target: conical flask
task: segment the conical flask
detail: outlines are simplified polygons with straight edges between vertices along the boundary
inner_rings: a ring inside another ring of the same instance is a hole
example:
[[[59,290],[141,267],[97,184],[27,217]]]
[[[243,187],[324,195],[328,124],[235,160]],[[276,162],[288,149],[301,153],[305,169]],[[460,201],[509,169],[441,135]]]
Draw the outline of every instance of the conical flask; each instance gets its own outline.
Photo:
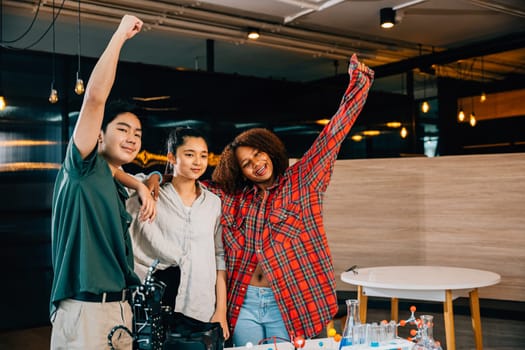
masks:
[[[359,301],[356,299],[346,299],[345,302],[347,306],[347,316],[342,338],[340,344],[340,350],[345,346],[350,346],[354,344],[353,337],[353,328],[356,326],[361,324],[359,313]]]

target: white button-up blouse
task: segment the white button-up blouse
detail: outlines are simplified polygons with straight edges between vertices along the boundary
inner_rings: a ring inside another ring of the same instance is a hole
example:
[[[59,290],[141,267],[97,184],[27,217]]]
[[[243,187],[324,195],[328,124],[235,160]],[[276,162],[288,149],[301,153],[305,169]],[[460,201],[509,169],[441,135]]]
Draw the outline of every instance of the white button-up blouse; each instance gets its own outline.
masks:
[[[171,266],[179,266],[181,271],[181,278],[175,305],[176,311],[205,322],[209,322],[215,310],[216,293],[215,288],[217,270],[225,270],[224,253],[220,226],[221,202],[219,198],[199,184],[201,190],[199,196],[190,207],[186,207],[170,182],[161,186],[157,203],[157,216],[153,222],[141,222],[138,218],[140,206],[137,196],[133,195],[128,201],[127,206],[128,211],[134,216],[130,229],[133,245],[135,271],[143,282],[149,268],[155,259],[160,259],[156,269],[165,269]]]

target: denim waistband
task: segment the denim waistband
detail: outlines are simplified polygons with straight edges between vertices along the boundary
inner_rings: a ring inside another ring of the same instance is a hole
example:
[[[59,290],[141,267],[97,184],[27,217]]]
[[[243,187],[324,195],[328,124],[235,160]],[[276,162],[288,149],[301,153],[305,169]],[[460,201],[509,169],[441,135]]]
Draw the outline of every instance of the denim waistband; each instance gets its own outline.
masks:
[[[265,296],[272,295],[273,297],[273,292],[271,288],[269,287],[261,287],[250,285],[249,284],[247,290],[247,294],[249,294],[255,296]]]

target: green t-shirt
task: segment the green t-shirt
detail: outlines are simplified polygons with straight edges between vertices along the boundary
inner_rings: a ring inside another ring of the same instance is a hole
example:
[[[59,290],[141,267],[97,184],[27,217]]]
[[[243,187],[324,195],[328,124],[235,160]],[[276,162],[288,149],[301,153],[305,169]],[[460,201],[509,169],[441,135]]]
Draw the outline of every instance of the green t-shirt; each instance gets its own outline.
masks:
[[[60,300],[72,297],[80,292],[88,292],[99,294],[106,292],[116,292],[140,283],[139,279],[133,271],[133,252],[128,228],[132,219],[125,207],[125,201],[128,197],[125,187],[113,178],[108,162],[94,150],[84,161],[71,138],[64,162],[57,176],[54,189],[52,208],[52,261],[54,273],[50,310],[53,315]]]

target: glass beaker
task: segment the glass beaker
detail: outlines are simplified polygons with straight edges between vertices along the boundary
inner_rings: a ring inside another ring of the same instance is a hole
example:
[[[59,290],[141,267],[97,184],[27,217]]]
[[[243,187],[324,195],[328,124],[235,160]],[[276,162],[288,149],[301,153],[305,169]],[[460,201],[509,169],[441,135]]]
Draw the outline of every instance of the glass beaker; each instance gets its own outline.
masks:
[[[416,343],[412,348],[412,350],[443,350],[439,343],[434,340],[433,335],[433,316],[429,315],[420,315],[421,323],[420,327],[418,330],[418,339]]]
[[[381,333],[381,328],[382,326],[374,322],[375,323],[372,323],[368,329],[368,337],[367,345],[368,343],[370,347],[379,347],[381,340],[380,331]]]

